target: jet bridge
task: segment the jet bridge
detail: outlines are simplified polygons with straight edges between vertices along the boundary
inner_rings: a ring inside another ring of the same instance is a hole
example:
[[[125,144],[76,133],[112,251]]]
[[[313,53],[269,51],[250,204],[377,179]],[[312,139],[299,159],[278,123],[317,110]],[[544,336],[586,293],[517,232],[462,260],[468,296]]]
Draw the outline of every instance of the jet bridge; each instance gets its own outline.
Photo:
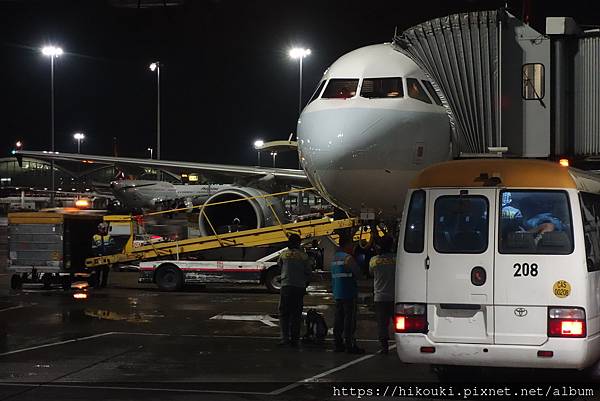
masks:
[[[455,155],[489,154],[490,148],[508,147],[508,154],[523,157],[546,157],[550,155],[551,112],[550,79],[550,39],[502,9],[502,10],[461,13],[434,19],[415,26],[396,36],[394,40],[397,49],[412,58],[433,80],[448,112],[454,129],[453,148]]]
[[[210,221],[205,209],[225,203],[230,203],[238,201],[246,201],[252,198],[242,198],[240,199],[213,203],[197,206],[203,215],[212,231],[212,235],[204,236],[182,240],[154,243],[150,241],[147,245],[138,246],[134,245],[135,226],[141,224],[145,216],[153,216],[185,211],[189,211],[189,208],[183,208],[151,213],[139,216],[105,216],[105,221],[109,222],[111,226],[120,226],[129,225],[129,238],[124,245],[121,252],[103,256],[99,256],[86,259],[85,265],[89,268],[164,258],[178,258],[182,255],[224,247],[250,247],[263,246],[286,242],[290,233],[298,234],[302,239],[332,235],[340,230],[349,229],[359,226],[359,219],[347,217],[342,219],[334,219],[328,216],[309,220],[287,223],[277,220],[277,224],[260,228],[219,234]],[[259,196],[266,199],[295,192],[304,192],[314,188],[295,190],[273,194]]]

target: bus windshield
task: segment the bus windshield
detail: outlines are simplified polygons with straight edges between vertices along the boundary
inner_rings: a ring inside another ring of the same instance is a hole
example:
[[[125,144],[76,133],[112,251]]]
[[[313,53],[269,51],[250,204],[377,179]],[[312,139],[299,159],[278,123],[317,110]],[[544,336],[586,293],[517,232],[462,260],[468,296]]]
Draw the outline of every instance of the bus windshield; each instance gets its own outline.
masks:
[[[525,190],[504,190],[500,192],[499,235],[499,252],[505,254],[570,254],[573,250],[572,220],[567,193],[563,191]]]

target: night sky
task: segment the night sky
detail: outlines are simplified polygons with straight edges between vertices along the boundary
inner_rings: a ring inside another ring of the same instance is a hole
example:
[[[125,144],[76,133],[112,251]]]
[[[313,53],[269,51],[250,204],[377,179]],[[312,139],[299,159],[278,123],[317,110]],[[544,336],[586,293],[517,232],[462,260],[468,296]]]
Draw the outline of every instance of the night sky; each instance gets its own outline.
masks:
[[[137,4],[137,0],[67,1],[20,1],[2,0],[0,4],[0,150],[7,156],[19,138],[29,150],[50,149],[50,60],[40,54],[40,46],[53,43],[61,46],[66,53],[55,64],[56,151],[76,152],[73,132],[82,131],[87,135],[81,153],[110,155],[113,151],[113,137],[117,138],[119,156],[148,157],[147,147],[155,148],[156,94],[156,75],[148,69],[149,62],[161,61],[162,137],[162,159],[239,164],[256,164],[256,156],[251,144],[257,137],[267,140],[286,139],[296,128],[298,100],[298,62],[287,57],[287,50],[294,45],[310,47],[313,53],[304,62],[304,100],[308,99],[325,69],[342,54],[362,46],[392,40],[395,27],[401,30],[435,17],[468,10],[498,8],[504,1],[453,0],[387,1],[278,1],[188,0],[178,7],[125,8],[114,5],[128,3]],[[600,8],[597,1],[540,1],[533,1],[533,26],[544,31],[544,16],[561,15],[574,16],[581,24],[600,24]],[[518,16],[522,12],[521,1],[513,1],[508,4]]]

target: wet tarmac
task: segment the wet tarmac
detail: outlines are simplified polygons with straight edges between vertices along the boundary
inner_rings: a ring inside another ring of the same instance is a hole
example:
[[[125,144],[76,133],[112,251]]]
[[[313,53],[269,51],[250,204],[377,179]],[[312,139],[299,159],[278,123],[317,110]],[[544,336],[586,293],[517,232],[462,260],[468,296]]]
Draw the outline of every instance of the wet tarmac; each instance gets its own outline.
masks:
[[[304,343],[297,349],[277,346],[279,330],[277,316],[278,295],[269,293],[261,287],[246,286],[226,287],[192,287],[176,293],[160,292],[150,285],[138,286],[134,272],[112,273],[110,288],[93,291],[89,299],[81,302],[59,289],[43,290],[31,286],[17,292],[8,290],[8,275],[0,273],[0,396],[0,400],[76,400],[136,399],[153,400],[175,399],[206,400],[290,400],[357,399],[356,396],[334,396],[334,389],[351,383],[384,391],[385,384],[410,383],[435,384],[438,378],[427,365],[409,365],[401,363],[393,351],[388,356],[377,353],[376,329],[373,308],[368,304],[360,306],[357,336],[367,352],[363,356],[333,352],[330,339],[323,347]],[[314,287],[305,298],[305,310],[312,307],[322,312],[330,325],[333,320],[333,301],[323,287]],[[487,371],[484,381],[526,381],[540,378],[539,372],[523,371],[506,376],[504,371]],[[397,399],[381,396],[362,399]]]

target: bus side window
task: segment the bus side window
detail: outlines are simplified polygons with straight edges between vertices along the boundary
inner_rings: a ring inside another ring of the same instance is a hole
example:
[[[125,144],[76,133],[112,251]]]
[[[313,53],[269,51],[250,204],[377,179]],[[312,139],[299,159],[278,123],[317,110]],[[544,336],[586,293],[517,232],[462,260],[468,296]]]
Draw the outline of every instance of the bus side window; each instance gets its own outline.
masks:
[[[581,203],[581,210],[583,221],[583,226],[585,242],[586,262],[588,271],[595,271],[600,270],[600,196],[598,195],[587,193],[581,193],[580,197]]]
[[[407,215],[404,242],[404,250],[409,253],[421,253],[424,249],[425,201],[425,191],[419,190],[412,193]]]

